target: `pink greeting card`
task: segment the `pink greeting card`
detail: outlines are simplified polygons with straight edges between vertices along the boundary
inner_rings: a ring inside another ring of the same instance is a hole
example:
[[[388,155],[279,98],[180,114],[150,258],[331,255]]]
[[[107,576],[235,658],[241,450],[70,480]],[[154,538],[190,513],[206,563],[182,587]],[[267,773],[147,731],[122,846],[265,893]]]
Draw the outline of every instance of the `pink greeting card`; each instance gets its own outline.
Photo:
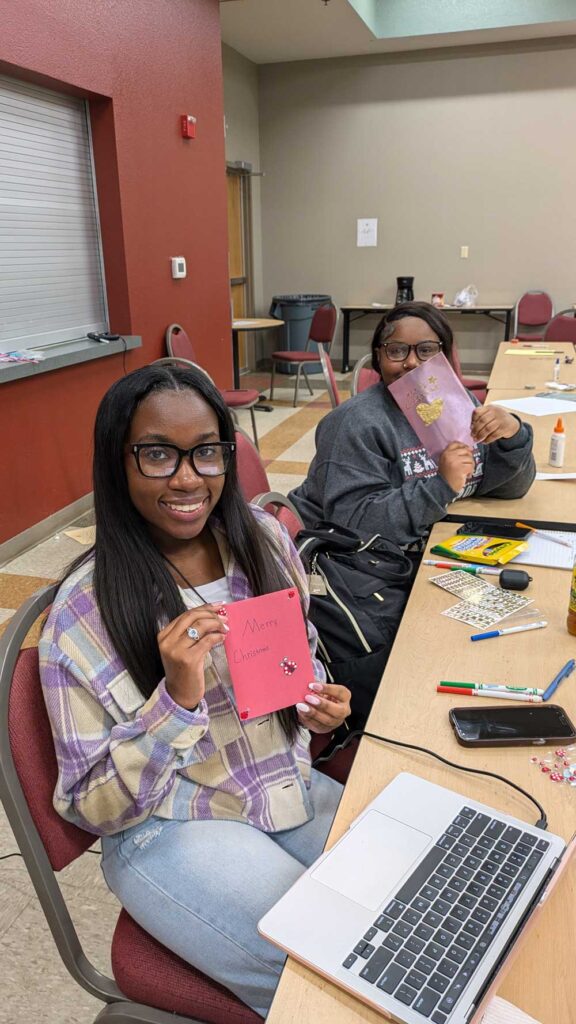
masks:
[[[305,623],[296,587],[284,590],[226,605],[227,621],[230,628],[224,643],[239,715],[242,720],[252,719],[301,702],[309,691],[307,685],[315,679]]]
[[[443,353],[439,353],[402,376],[387,387],[428,453],[437,462],[440,455],[450,442],[459,441],[473,448],[475,444],[470,431],[472,413],[475,407],[470,397]]]

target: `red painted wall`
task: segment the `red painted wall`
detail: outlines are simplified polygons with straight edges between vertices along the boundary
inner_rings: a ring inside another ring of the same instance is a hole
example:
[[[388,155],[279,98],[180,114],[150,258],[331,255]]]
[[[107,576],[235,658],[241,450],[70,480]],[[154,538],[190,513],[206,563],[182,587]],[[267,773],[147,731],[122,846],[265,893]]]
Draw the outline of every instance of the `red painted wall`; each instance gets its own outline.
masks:
[[[169,322],[182,322],[193,336],[200,360],[221,386],[231,386],[232,373],[219,0],[3,0],[0,10],[0,72],[90,98],[90,105],[111,331],[142,335],[143,348],[127,353],[128,370],[164,355],[164,331]],[[109,385],[123,373],[120,355],[0,385],[0,544],[91,491],[91,431],[98,402]],[[197,116],[197,137],[192,142],[179,138],[179,118],[184,112]],[[169,258],[184,254],[189,275],[182,281],[171,280]]]

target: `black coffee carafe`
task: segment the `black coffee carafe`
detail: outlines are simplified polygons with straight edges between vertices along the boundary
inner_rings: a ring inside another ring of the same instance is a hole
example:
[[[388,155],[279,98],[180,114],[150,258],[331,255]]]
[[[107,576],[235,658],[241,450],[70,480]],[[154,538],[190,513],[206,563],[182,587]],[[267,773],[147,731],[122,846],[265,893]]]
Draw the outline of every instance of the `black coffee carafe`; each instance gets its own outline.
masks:
[[[397,290],[395,302],[397,304],[412,301],[414,300],[414,293],[413,289],[414,277],[404,276],[396,277],[397,285]]]

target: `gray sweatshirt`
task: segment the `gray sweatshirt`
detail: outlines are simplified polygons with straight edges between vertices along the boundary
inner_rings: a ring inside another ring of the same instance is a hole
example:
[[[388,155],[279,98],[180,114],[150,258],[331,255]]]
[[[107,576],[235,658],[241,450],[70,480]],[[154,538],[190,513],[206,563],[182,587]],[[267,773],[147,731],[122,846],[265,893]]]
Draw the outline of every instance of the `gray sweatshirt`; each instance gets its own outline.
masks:
[[[400,545],[412,544],[426,536],[434,523],[442,519],[454,500],[471,495],[511,499],[524,496],[536,475],[532,451],[533,431],[525,422],[514,437],[475,447],[475,472],[471,481],[459,495],[444,480],[384,384],[379,383],[339,406],[321,420],[316,432],[316,452],[305,481],[289,495],[309,529],[320,520],[328,520],[353,529],[365,537],[378,533]]]

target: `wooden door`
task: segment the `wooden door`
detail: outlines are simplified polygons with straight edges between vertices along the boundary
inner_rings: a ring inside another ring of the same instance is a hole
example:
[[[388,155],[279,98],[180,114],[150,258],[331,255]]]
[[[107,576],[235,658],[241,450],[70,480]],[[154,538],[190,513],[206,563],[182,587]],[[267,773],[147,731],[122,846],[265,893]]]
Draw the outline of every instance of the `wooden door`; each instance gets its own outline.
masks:
[[[250,173],[229,167],[227,173],[228,232],[229,238],[229,268],[232,318],[251,317],[253,314],[250,188],[251,184]],[[239,336],[239,361],[240,371],[248,366],[246,334],[242,332]]]

